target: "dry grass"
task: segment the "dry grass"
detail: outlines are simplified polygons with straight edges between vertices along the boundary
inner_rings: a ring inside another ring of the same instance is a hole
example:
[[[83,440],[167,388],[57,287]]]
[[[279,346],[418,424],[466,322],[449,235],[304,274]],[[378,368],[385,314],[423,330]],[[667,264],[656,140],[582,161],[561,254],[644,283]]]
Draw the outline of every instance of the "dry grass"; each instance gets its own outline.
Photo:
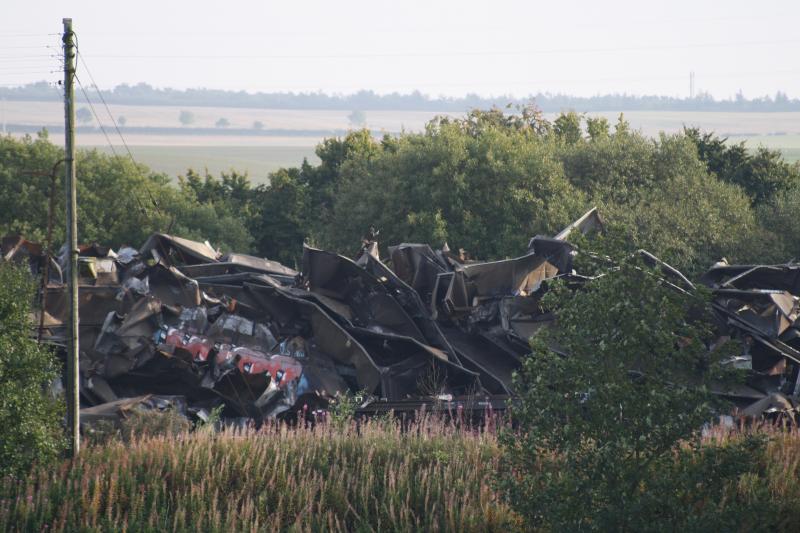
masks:
[[[215,435],[203,432],[172,438],[141,439],[128,445],[117,442],[87,450],[76,461],[65,461],[57,469],[38,469],[20,483],[8,479],[0,485],[0,522],[11,531],[288,531],[506,531],[516,526],[515,518],[490,487],[491,475],[499,454],[495,436],[486,432],[464,432],[440,422],[428,420],[405,432],[385,421],[336,429],[330,426],[294,430],[282,425],[257,431],[229,431]]]
[[[227,431],[216,435],[203,431],[171,437],[140,439],[127,444],[118,442],[86,449],[78,460],[64,462],[56,468],[38,468],[23,480],[6,479],[0,483],[0,529],[11,531],[503,531],[521,529],[519,518],[502,502],[492,487],[491,477],[501,452],[493,431],[465,431],[429,417],[403,431],[387,420],[336,427],[329,425],[296,429],[274,425],[261,430]],[[800,512],[800,431],[759,428],[770,437],[765,474],[771,498],[778,503],[779,521],[790,530]],[[738,438],[739,433],[718,429],[705,438],[720,444]],[[746,493],[753,480],[742,479],[738,489]]]

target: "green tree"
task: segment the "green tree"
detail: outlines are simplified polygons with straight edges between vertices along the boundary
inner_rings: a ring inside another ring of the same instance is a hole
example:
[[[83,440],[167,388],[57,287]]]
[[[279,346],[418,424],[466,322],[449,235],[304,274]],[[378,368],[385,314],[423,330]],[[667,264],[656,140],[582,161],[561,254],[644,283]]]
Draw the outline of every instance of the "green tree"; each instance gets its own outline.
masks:
[[[570,112],[560,114],[554,122],[553,129],[556,135],[567,143],[573,144],[579,142],[582,138],[581,119],[581,115],[573,111],[568,111]]]
[[[238,209],[249,185],[246,177],[233,173],[221,179],[224,200],[208,191],[206,196],[196,195],[190,189],[178,190],[167,176],[151,172],[146,166],[134,163],[130,158],[111,156],[95,150],[79,150],[77,154],[78,214],[78,231],[80,242],[95,242],[115,246],[126,244],[138,246],[154,231],[167,231],[190,238],[208,239],[224,249],[248,250],[251,238],[245,226],[249,211]],[[63,168],[59,163],[63,158],[63,151],[51,143],[45,134],[36,138],[0,137],[0,233],[20,233],[32,240],[43,241],[46,234],[52,172],[56,175],[53,243],[64,242],[64,209],[62,180]]]
[[[621,136],[630,134],[630,126],[629,122],[624,119],[624,113],[619,113],[617,124],[615,126],[615,134]]]
[[[117,123],[121,128],[125,127],[127,123],[127,119],[125,116],[121,115],[117,118]]]
[[[46,463],[56,458],[64,448],[65,440],[60,424],[63,402],[51,396],[48,390],[50,383],[59,377],[59,364],[49,349],[37,343],[31,336],[33,329],[29,316],[34,293],[34,283],[27,271],[12,264],[0,261],[0,477],[10,474],[22,474],[28,472],[33,463]]]
[[[605,117],[587,117],[586,121],[587,123],[587,131],[591,140],[593,141],[597,141],[608,137],[610,129],[608,121]]]
[[[590,142],[559,146],[559,154],[569,181],[589,195],[592,204],[599,206],[608,223],[627,233],[630,249],[646,248],[689,274],[702,272],[722,257],[735,261],[757,260],[767,249],[764,228],[760,227],[746,195],[740,187],[724,182],[708,172],[693,143],[684,135],[662,135],[655,139],[630,131],[624,134],[616,133]]]
[[[729,143],[727,138],[721,138],[712,132],[704,133],[696,128],[685,128],[684,133],[696,146],[700,159],[705,163],[709,171],[722,180],[742,187],[751,199],[755,206],[771,199],[777,194],[788,190],[793,187],[800,186],[800,168],[796,165],[792,165],[783,160],[780,152],[763,147],[758,147],[754,153],[749,152],[744,143]]]
[[[355,127],[363,127],[366,123],[366,113],[361,110],[354,110],[348,115],[348,119],[351,125]]]
[[[195,121],[195,116],[193,112],[186,110],[181,110],[178,118],[181,125],[186,126],[193,124]]]
[[[625,229],[633,246],[647,248],[675,266],[686,270],[688,274],[698,274],[723,257],[733,261],[744,261],[758,256],[756,245],[762,232],[757,223],[754,211],[750,208],[747,196],[737,187],[723,182],[708,174],[691,152],[691,145],[683,136],[663,136],[652,156],[653,181],[628,196],[627,201],[605,206],[610,220]]]
[[[586,207],[584,196],[565,180],[551,141],[528,126],[505,126],[503,115],[491,110],[486,118],[474,112],[462,121],[449,119],[432,122],[423,134],[408,134],[394,140],[373,144],[370,150],[352,152],[340,165],[340,181],[330,214],[320,236],[322,245],[349,252],[358,244],[366,228],[373,226],[381,230],[381,238],[388,243],[415,240],[441,246],[446,239],[451,246],[464,247],[476,256],[488,258],[518,255],[524,252],[531,235],[554,233]]]
[[[255,237],[255,248],[258,253],[270,259],[277,260],[290,266],[297,264],[302,254],[302,245],[305,239],[310,233],[311,212],[308,205],[308,196],[309,188],[301,182],[299,169],[282,169],[270,175],[270,185],[258,187],[256,194],[256,201],[260,208],[256,215],[251,220],[250,230]]]
[[[18,139],[10,136],[0,136],[0,233],[4,235],[8,233],[24,234],[31,240],[44,241],[46,234],[50,191],[53,174],[56,178],[55,190],[59,198],[63,198],[62,188],[64,168],[57,163],[63,159],[63,150],[50,142],[46,132],[42,132],[35,138],[28,135]],[[56,239],[63,239],[63,201],[57,201],[55,205]]]
[[[555,283],[542,304],[557,311],[558,325],[532,341],[532,353],[524,362],[516,382],[519,399],[512,408],[519,428],[500,435],[505,454],[498,482],[512,506],[526,519],[529,528],[553,531],[712,531],[768,527],[763,509],[755,516],[756,503],[736,493],[736,482],[749,474],[756,474],[762,448],[760,441],[750,438],[722,445],[704,444],[699,431],[704,423],[711,421],[723,405],[710,391],[733,378],[723,364],[731,350],[709,351],[706,343],[712,340],[708,293],[700,290],[688,294],[661,281],[660,275],[635,257],[618,262],[616,269],[598,271],[601,276],[587,283],[578,299],[564,284]]]
[[[87,124],[91,123],[93,119],[93,115],[89,109],[85,107],[82,107],[78,109],[77,108],[75,116],[79,123],[83,124]]]
[[[762,230],[763,251],[759,259],[763,262],[779,263],[800,260],[800,219],[797,215],[800,210],[800,187],[794,187],[779,194],[769,202],[764,203],[758,206],[757,213]],[[767,232],[765,228],[770,228],[775,231]]]
[[[224,117],[220,117],[217,121],[216,120],[215,127],[220,128],[225,128],[230,126],[230,123],[228,119]]]

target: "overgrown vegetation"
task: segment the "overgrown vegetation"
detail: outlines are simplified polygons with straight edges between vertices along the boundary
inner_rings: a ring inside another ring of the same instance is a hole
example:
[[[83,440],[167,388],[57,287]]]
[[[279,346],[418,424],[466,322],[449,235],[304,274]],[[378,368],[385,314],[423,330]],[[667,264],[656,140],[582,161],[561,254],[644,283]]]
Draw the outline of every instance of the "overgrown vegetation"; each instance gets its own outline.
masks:
[[[700,272],[722,257],[732,261],[785,261],[798,254],[796,234],[783,229],[793,219],[794,199],[800,189],[800,167],[783,162],[778,153],[764,148],[749,154],[742,145],[728,145],[716,136],[692,130],[653,139],[631,130],[623,116],[612,126],[604,119],[566,113],[551,123],[532,107],[513,113],[475,110],[461,119],[441,118],[430,122],[425,131],[375,140],[366,129],[323,141],[316,151],[321,163],[282,169],[269,176],[269,184],[254,187],[246,175],[230,172],[217,177],[189,170],[173,188],[167,178],[121,157],[106,156],[94,151],[82,152],[78,163],[80,239],[110,244],[141,243],[148,233],[157,230],[210,241],[223,248],[258,254],[293,265],[298,261],[304,241],[349,255],[355,252],[370,225],[380,230],[382,244],[416,241],[465,249],[471,256],[486,259],[520,255],[533,234],[552,234],[595,204],[611,226],[626,232],[630,249],[644,247],[690,274]],[[19,141],[5,136],[0,141],[0,232],[17,231],[40,241],[45,233],[51,170],[60,158],[60,151],[44,137]],[[57,229],[63,203],[56,202]]]
[[[266,428],[260,432],[227,432],[216,435],[205,432],[139,440],[127,445],[119,441],[86,450],[77,460],[63,463],[59,469],[36,469],[18,483],[10,479],[0,481],[0,522],[13,531],[66,531],[87,530],[174,531],[510,531],[517,525],[517,518],[490,488],[490,478],[498,456],[497,442],[490,433],[468,433],[428,418],[402,433],[397,425],[363,423],[292,429],[283,426]]]
[[[49,392],[50,383],[60,374],[58,362],[50,351],[30,337],[33,330],[29,315],[34,292],[33,282],[28,272],[12,264],[0,262],[0,477],[7,475],[20,475],[26,473],[34,463],[47,464],[59,456],[65,443],[60,425],[63,402]]]
[[[525,360],[516,384],[519,400],[513,410],[521,431],[505,431],[501,440],[506,452],[500,485],[514,507],[527,521],[529,526],[550,531],[706,531],[770,529],[775,526],[766,487],[752,480],[761,478],[763,440],[751,435],[723,444],[701,440],[701,427],[728,411],[712,390],[724,390],[738,378],[723,362],[732,354],[723,346],[708,350],[713,340],[709,295],[701,289],[688,291],[670,284],[661,271],[648,267],[637,255],[603,267],[596,264],[594,279],[586,284],[578,298],[568,286],[555,282],[542,304],[558,311],[558,325],[532,340],[532,354]],[[739,494],[739,482],[750,479],[748,494]]]
[[[789,165],[767,149],[752,154],[713,135],[692,130],[652,139],[632,130],[622,116],[613,126],[605,120],[566,112],[550,123],[534,108],[508,114],[496,109],[432,121],[423,133],[375,139],[364,129],[318,145],[319,162],[272,173],[269,184],[253,188],[247,176],[232,172],[217,177],[188,170],[175,188],[166,177],[124,158],[82,151],[78,163],[80,240],[116,245],[141,243],[154,230],[210,241],[219,247],[258,254],[296,266],[303,241],[351,255],[370,225],[379,229],[382,244],[416,241],[459,248],[485,260],[523,254],[530,236],[553,234],[594,204],[600,207],[618,265],[588,264],[581,272],[598,274],[578,298],[557,282],[542,304],[558,310],[558,327],[535,339],[518,381],[521,404],[514,409],[520,429],[508,429],[499,442],[490,432],[470,432],[427,419],[404,432],[387,420],[356,427],[351,421],[356,399],[344,396],[334,407],[328,424],[292,432],[283,427],[248,434],[197,432],[191,437],[168,416],[131,421],[126,446],[114,440],[55,470],[38,467],[18,481],[8,475],[0,485],[0,521],[21,529],[84,529],[185,530],[296,529],[497,530],[540,528],[545,530],[790,529],[800,498],[800,436],[795,432],[772,434],[768,444],[750,433],[703,439],[698,430],[722,410],[709,391],[730,379],[721,364],[725,352],[707,350],[710,338],[706,296],[702,291],[682,292],[659,280],[661,274],[625,256],[643,247],[692,276],[723,256],[732,261],[785,261],[799,254],[800,165]],[[30,341],[27,314],[32,290],[18,270],[0,267],[0,414],[3,473],[19,473],[58,454],[58,414],[43,387],[56,371],[49,354]],[[42,134],[38,139],[0,137],[0,232],[17,231],[36,241],[45,238],[52,177],[59,174],[61,152]],[[55,247],[63,238],[61,201],[55,201]],[[501,474],[494,490],[489,482],[499,465]]]
[[[151,531],[374,531],[525,531],[530,529],[503,500],[491,481],[502,452],[493,432],[466,431],[430,418],[401,432],[398,426],[381,421],[357,427],[351,423],[341,427],[320,425],[315,428],[270,427],[260,432],[198,432],[170,437],[155,437],[128,442],[118,441],[85,449],[77,460],[64,462],[57,468],[36,468],[19,480],[0,479],[0,522],[7,531],[74,531],[78,530]],[[742,479],[735,489],[736,498],[720,502],[714,511],[740,516],[739,506],[762,501],[765,489],[774,504],[753,517],[780,531],[793,531],[800,508],[800,434],[796,430],[782,431],[766,428],[759,431],[770,436],[766,452],[760,457],[756,474]],[[703,442],[716,450],[737,449],[748,434],[716,428]],[[707,474],[678,459],[670,465],[675,476]],[[715,501],[711,494],[694,502],[698,510]],[[730,530],[746,530],[752,522],[745,521]]]

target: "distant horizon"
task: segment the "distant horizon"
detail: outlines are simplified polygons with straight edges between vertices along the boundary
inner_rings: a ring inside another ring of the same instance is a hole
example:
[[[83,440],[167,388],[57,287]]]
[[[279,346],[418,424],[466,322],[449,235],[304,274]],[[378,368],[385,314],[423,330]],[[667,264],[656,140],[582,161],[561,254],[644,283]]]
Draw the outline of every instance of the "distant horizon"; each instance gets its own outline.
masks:
[[[88,85],[87,69],[101,88],[147,79],[153,86],[185,90],[196,87],[257,93],[299,93],[352,94],[365,87],[381,94],[420,92],[442,98],[477,94],[483,98],[520,97],[536,93],[588,97],[599,94],[662,95],[673,99],[707,92],[717,100],[760,97],[780,90],[794,98],[800,97],[800,72],[796,60],[800,44],[795,25],[800,16],[800,1],[766,0],[756,5],[747,0],[730,0],[724,4],[681,0],[658,4],[628,0],[559,3],[497,0],[489,4],[480,0],[409,0],[399,5],[365,0],[281,2],[237,0],[223,7],[209,0],[146,0],[119,6],[97,0],[74,1],[12,2],[4,12],[5,31],[0,30],[0,86],[9,87],[44,78],[51,82],[59,80],[61,17],[71,17],[79,48],[78,76]]]
[[[318,91],[285,91],[275,92],[197,88],[182,89],[156,86],[146,82],[119,84],[109,89],[98,89],[91,83],[84,82],[75,96],[78,102],[87,103],[87,96],[96,102],[101,99],[115,104],[166,105],[210,107],[300,109],[400,110],[449,111],[461,112],[476,108],[513,108],[532,104],[545,112],[574,110],[581,112],[610,111],[718,111],[767,112],[800,111],[800,99],[791,97],[780,89],[773,93],[749,98],[741,93],[730,99],[715,98],[710,94],[701,92],[692,97],[675,97],[655,94],[609,93],[587,96],[540,92],[519,97],[509,94],[487,96],[471,93],[459,96],[432,95],[419,90],[404,92],[381,93],[370,89],[362,89],[351,93]],[[54,101],[62,98],[60,88],[44,80],[11,87],[0,87],[0,99],[7,101]]]
[[[509,92],[496,94],[492,93],[465,92],[457,94],[437,94],[420,89],[394,90],[383,91],[368,87],[346,91],[334,91],[319,89],[256,90],[240,88],[222,88],[202,86],[180,87],[161,85],[145,81],[123,82],[108,86],[99,86],[100,91],[110,93],[119,89],[140,87],[162,92],[190,93],[194,91],[201,91],[239,94],[243,93],[250,96],[267,95],[319,95],[335,98],[346,98],[366,94],[380,97],[399,96],[403,97],[416,96],[433,101],[439,100],[448,101],[476,98],[485,100],[508,99],[516,101],[543,96],[587,100],[608,97],[643,98],[659,98],[683,101],[702,100],[717,102],[732,102],[740,99],[749,102],[775,98],[779,95],[791,101],[800,101],[800,93],[792,94],[780,88],[760,94],[747,95],[742,90],[727,97],[719,97],[702,90],[693,96],[685,95],[672,95],[664,93],[638,93],[621,90],[595,93],[586,95],[574,94],[563,91],[538,91],[519,95]],[[56,83],[43,79],[23,83],[0,85],[0,94],[26,88],[47,84],[60,92]],[[87,91],[91,85],[86,84]]]

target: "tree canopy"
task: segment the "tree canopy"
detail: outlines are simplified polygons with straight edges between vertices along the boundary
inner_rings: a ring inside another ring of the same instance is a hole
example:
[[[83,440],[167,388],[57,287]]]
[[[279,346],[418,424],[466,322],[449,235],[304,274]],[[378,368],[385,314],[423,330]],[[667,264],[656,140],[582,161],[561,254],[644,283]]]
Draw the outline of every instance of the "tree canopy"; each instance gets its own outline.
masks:
[[[414,240],[464,249],[474,258],[493,259],[523,254],[529,239],[538,234],[553,234],[591,206],[598,206],[608,225],[625,232],[630,249],[645,248],[692,275],[722,258],[738,262],[785,261],[800,255],[799,244],[791,230],[800,180],[800,167],[763,148],[752,153],[715,135],[692,130],[651,138],[631,129],[622,115],[613,126],[607,120],[567,112],[551,123],[534,107],[522,107],[509,113],[499,109],[475,110],[459,118],[441,117],[430,122],[424,132],[374,138],[368,130],[356,130],[337,138],[328,138],[317,146],[318,165],[307,162],[272,173],[267,184],[254,186],[246,175],[233,171],[214,176],[189,170],[175,181],[124,158],[81,149],[78,162],[80,240],[112,244],[140,244],[152,231],[165,231],[214,243],[222,248],[254,253],[292,263],[299,259],[304,241],[347,254],[355,253],[370,226],[380,230],[382,245]],[[50,143],[44,131],[38,138],[0,137],[0,230],[42,240],[46,232],[52,172],[56,172],[56,196],[61,196],[62,150]],[[55,241],[63,240],[63,201],[55,201]]]

